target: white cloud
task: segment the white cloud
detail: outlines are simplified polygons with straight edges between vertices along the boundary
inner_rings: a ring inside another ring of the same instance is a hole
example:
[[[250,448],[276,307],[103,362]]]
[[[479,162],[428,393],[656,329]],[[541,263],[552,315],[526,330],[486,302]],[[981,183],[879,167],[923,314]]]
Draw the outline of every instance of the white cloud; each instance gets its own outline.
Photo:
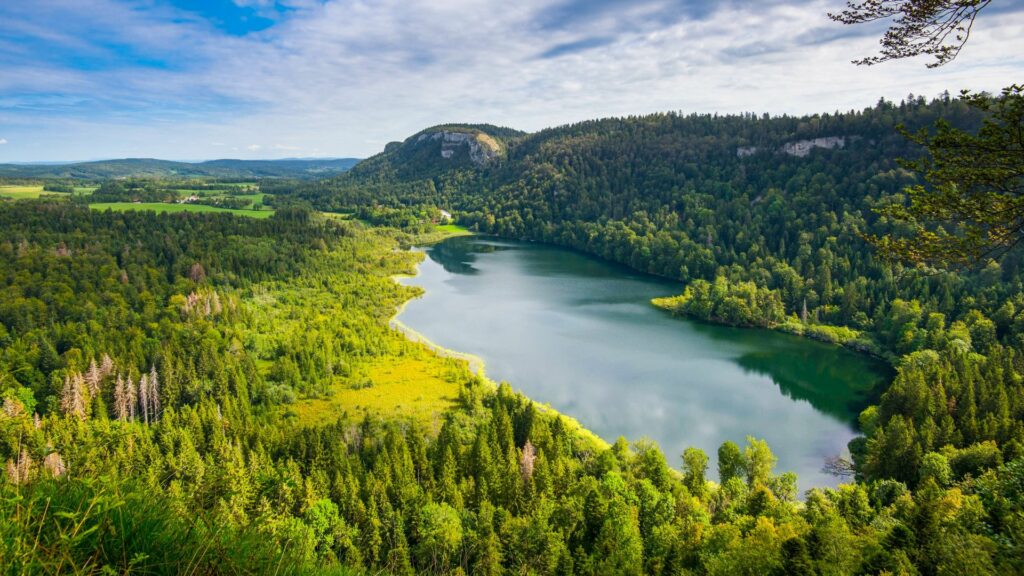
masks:
[[[830,22],[825,15],[838,1],[718,3],[719,8],[701,21],[651,18],[660,1],[641,2],[572,21],[571,26],[551,27],[545,19],[553,0],[525,0],[512,4],[498,0],[335,0],[291,3],[300,8],[273,27],[241,38],[221,35],[206,23],[167,8],[140,10],[109,0],[83,0],[72,5],[82,14],[51,21],[67,22],[79,17],[83,27],[95,26],[146,55],[160,56],[167,45],[183,49],[181,66],[83,72],[29,62],[0,76],[0,124],[18,127],[19,143],[47,140],[53,145],[40,147],[65,159],[76,154],[135,155],[182,157],[216,153],[215,143],[195,150],[188,142],[295,142],[339,156],[367,156],[380,150],[383,142],[402,139],[426,126],[447,122],[487,122],[530,130],[590,118],[662,111],[808,113],[867,107],[883,96],[897,100],[908,93],[930,95],[967,88],[994,90],[1019,78],[1024,66],[1024,17],[1021,12],[979,17],[969,43],[956,62],[936,70],[926,69],[924,59],[857,68],[848,61],[876,52],[878,35],[863,35]],[[76,26],[46,30],[46,11],[34,26],[64,45],[99,51]],[[14,113],[24,93],[63,93],[32,117]],[[281,145],[246,147],[250,157],[267,157],[296,147]],[[59,116],[66,111],[88,109],[99,100],[105,110],[73,121]],[[175,136],[182,144],[161,146],[152,135]],[[262,0],[236,0],[240,6],[270,5]]]
[[[0,138],[0,145],[4,145],[8,144],[8,142],[6,138]]]
[[[301,150],[301,147],[290,145],[279,144],[275,144],[273,147],[274,150],[292,151],[296,151]]]
[[[616,13],[567,30],[538,30],[537,18],[548,2],[525,0],[509,11],[507,3],[467,1],[439,3],[425,0],[383,0],[372,3],[336,1],[275,28],[273,41],[227,54],[210,73],[241,92],[256,95],[268,108],[233,124],[235,130],[297,131],[324,147],[366,155],[378,151],[359,142],[401,139],[426,126],[449,121],[490,122],[534,130],[580,119],[666,110],[735,112],[812,113],[869,106],[880,96],[899,99],[908,92],[931,95],[964,87],[996,88],[1020,75],[1024,33],[1019,17],[978,23],[971,43],[956,63],[939,70],[926,69],[921,61],[908,61],[867,68],[852,66],[850,60],[876,51],[877,36],[849,36],[849,30],[829,21],[824,14],[835,4],[824,0],[798,5],[727,4],[698,25],[686,19],[670,25],[616,31]],[[552,58],[538,57],[552,47],[588,38],[610,38],[587,50]],[[794,40],[812,30],[832,40]]]

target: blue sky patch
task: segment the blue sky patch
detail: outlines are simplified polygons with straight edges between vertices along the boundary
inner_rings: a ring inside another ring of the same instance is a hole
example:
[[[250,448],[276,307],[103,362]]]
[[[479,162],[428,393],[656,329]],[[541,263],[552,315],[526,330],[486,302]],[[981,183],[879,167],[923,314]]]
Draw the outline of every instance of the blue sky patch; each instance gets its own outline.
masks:
[[[271,27],[290,10],[279,2],[275,2],[259,9],[252,6],[240,6],[231,0],[167,0],[167,3],[178,9],[195,14],[206,20],[213,26],[224,33],[235,36],[242,36],[255,32],[259,32]]]

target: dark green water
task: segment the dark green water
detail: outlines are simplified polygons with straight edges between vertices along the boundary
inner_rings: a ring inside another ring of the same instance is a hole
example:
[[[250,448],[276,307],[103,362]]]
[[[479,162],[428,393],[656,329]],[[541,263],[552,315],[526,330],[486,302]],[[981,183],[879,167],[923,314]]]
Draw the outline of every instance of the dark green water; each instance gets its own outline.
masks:
[[[489,378],[506,381],[536,400],[574,417],[605,439],[650,437],[659,443],[672,465],[681,465],[680,453],[688,446],[702,447],[712,458],[710,475],[714,477],[716,448],[727,439],[743,445],[747,434],[766,439],[779,459],[778,471],[797,471],[801,489],[837,483],[820,471],[825,458],[845,452],[856,416],[890,375],[884,363],[832,346],[779,333],[702,324],[672,317],[649,304],[650,298],[678,293],[682,287],[577,253],[549,246],[476,237],[453,238],[428,249],[418,277],[403,281],[426,288],[426,296],[409,304],[399,319],[441,346],[483,357]]]

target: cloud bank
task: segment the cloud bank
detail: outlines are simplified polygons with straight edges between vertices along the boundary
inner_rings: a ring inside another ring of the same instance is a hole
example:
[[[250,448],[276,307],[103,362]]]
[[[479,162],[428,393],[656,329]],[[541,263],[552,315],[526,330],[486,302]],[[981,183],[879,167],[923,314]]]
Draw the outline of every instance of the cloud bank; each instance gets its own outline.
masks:
[[[523,0],[513,3],[490,0],[266,0],[143,2],[139,0],[39,0],[0,6],[0,126],[17,145],[4,146],[0,161],[70,160],[125,156],[206,159],[226,154],[254,158],[315,155],[366,156],[429,125],[450,122],[487,122],[529,130],[601,116],[639,114],[657,111],[807,113],[864,108],[882,96],[897,100],[910,92],[929,96],[965,88],[995,90],[1020,79],[1024,66],[1024,0],[1005,3],[996,18],[981,13],[970,42],[957,61],[938,70],[927,70],[921,60],[858,68],[848,61],[875,52],[880,28],[842,28],[824,15],[842,4],[837,0],[729,0],[714,3],[692,0]]]

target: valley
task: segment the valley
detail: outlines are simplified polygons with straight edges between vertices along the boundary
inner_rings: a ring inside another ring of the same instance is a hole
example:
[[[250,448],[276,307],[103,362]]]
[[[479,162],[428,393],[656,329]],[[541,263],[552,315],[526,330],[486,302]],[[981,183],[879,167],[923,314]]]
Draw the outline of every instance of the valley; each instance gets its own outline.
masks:
[[[446,2],[33,0],[0,3],[0,548],[0,575],[314,576],[1024,576],[1024,83],[1024,3],[1005,0],[692,1],[684,0],[559,0]]]

